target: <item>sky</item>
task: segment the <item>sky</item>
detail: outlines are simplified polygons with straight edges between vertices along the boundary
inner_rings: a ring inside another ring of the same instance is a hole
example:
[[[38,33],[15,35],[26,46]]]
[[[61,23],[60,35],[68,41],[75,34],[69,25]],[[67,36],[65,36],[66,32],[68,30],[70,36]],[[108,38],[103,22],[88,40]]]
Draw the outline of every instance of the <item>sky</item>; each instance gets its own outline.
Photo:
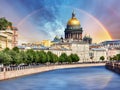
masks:
[[[38,42],[42,40],[51,40],[57,35],[61,37],[62,35],[64,38],[64,31],[66,27],[66,25],[71,16],[72,11],[74,10],[76,14],[76,17],[80,22],[83,29],[83,38],[86,34],[87,35],[93,38],[93,42],[96,43],[106,40],[116,39],[120,39],[120,13],[120,0],[0,0],[0,17],[4,17],[13,23],[13,27],[14,26],[18,28],[19,38],[19,43],[26,42]]]

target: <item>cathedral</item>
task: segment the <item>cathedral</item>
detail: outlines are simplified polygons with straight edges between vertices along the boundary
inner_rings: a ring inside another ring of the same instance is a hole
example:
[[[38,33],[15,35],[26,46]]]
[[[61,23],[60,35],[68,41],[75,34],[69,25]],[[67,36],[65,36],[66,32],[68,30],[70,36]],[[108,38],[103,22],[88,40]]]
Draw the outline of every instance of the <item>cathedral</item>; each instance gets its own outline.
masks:
[[[72,15],[72,16],[70,20],[68,21],[67,26],[65,30],[65,39],[68,40],[73,39],[71,40],[77,41],[81,41],[82,39],[82,32],[83,32],[82,28],[80,24],[80,21],[75,17],[75,13],[73,10]]]
[[[72,43],[73,42],[82,43],[86,43],[91,44],[92,42],[92,38],[91,37],[86,35],[83,37],[82,33],[83,35],[83,30],[81,26],[80,21],[76,18],[74,10],[72,13],[72,17],[68,20],[64,33],[65,34],[65,38],[61,37],[60,39],[57,35],[54,39],[53,42],[57,42],[57,43],[61,41],[64,42]]]
[[[80,21],[76,18],[74,10],[72,13],[72,17],[68,20],[64,33],[65,35],[64,39],[63,37],[59,38],[58,37],[58,36],[55,37],[53,41],[54,45],[53,46],[49,48],[49,52],[50,51],[54,53],[59,56],[62,54],[60,53],[67,53],[65,54],[70,55],[72,53],[76,53],[80,58],[82,63],[83,62],[87,62],[89,59],[89,43],[85,41],[89,41],[85,39],[89,39],[87,38],[84,39],[82,36],[83,32],[83,30],[81,26]]]

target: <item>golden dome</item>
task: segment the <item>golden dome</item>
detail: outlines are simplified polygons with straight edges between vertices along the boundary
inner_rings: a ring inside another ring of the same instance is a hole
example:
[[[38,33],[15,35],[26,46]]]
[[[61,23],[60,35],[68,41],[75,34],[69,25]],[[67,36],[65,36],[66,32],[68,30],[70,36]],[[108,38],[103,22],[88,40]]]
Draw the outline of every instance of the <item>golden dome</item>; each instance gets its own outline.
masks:
[[[75,16],[74,10],[72,13],[72,18],[68,21],[67,25],[74,26],[80,25],[80,22]]]
[[[78,19],[76,18],[72,18],[68,21],[67,25],[70,25],[75,26],[80,25],[80,23]]]

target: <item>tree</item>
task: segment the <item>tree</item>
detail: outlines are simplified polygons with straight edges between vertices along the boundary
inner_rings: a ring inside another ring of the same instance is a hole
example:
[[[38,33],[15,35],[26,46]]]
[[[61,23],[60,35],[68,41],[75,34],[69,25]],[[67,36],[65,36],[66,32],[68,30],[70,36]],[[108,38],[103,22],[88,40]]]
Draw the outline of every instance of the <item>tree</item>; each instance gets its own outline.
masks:
[[[47,61],[51,63],[53,63],[53,53],[49,51],[47,53]]]
[[[42,51],[40,51],[39,54],[40,63],[42,63],[43,64],[47,62],[47,56],[46,52]]]
[[[113,55],[113,60],[118,60],[117,56],[118,57],[116,54],[114,57]]]
[[[8,53],[0,52],[0,63],[4,64],[5,65],[9,65],[12,59],[10,56],[11,55],[6,54]]]
[[[113,61],[113,57],[110,57],[110,61]]]
[[[78,55],[76,54],[74,54],[75,62],[78,62],[80,59]]]
[[[25,64],[29,64],[29,61],[27,59],[27,55],[25,51],[22,51],[19,53],[21,58],[21,62]]]
[[[105,59],[103,55],[102,57],[101,55],[100,60],[104,61],[104,59]]]
[[[67,62],[68,57],[66,53],[62,53],[59,57],[59,62],[64,63],[62,62]]]
[[[53,63],[59,62],[58,61],[58,56],[55,54],[53,54]]]
[[[63,56],[59,56],[58,61],[61,63],[65,62],[64,61],[64,57]]]
[[[78,62],[80,59],[78,55],[76,54],[71,54],[70,56],[72,60],[72,62]]]
[[[34,54],[34,59],[35,63],[40,63],[39,55],[39,51],[36,51]]]
[[[19,53],[19,48],[18,47],[14,47],[12,50],[18,53]]]
[[[22,63],[21,57],[20,54],[15,52],[16,51],[11,50],[10,49],[8,53],[12,59],[10,63],[13,64],[20,65],[18,64]]]
[[[69,55],[67,59],[68,63],[72,63],[72,60],[70,56]]]
[[[6,30],[9,25],[12,30],[12,22],[9,22],[5,17],[1,17],[3,18],[0,18],[0,30]]]
[[[34,56],[33,55],[34,51],[31,49],[30,49],[26,51],[27,59],[27,64],[32,64],[34,60]]]
[[[53,52],[48,51],[47,54],[47,61],[51,63],[56,63],[58,60],[58,56],[57,55],[52,53]]]
[[[120,54],[115,55],[117,56],[117,60],[120,61]]]
[[[4,49],[3,52],[8,52],[10,49],[8,47]]]

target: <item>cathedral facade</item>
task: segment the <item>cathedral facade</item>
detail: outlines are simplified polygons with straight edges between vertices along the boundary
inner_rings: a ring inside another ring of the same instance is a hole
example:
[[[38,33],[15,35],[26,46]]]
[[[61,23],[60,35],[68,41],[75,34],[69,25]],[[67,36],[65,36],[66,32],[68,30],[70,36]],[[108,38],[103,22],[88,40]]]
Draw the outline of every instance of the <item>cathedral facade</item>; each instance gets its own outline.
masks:
[[[71,40],[77,41],[81,41],[82,39],[82,32],[83,32],[82,28],[80,24],[80,21],[75,17],[75,13],[73,10],[72,15],[72,16],[70,20],[68,21],[67,26],[64,32],[65,32],[65,39],[68,40],[73,39]]]

